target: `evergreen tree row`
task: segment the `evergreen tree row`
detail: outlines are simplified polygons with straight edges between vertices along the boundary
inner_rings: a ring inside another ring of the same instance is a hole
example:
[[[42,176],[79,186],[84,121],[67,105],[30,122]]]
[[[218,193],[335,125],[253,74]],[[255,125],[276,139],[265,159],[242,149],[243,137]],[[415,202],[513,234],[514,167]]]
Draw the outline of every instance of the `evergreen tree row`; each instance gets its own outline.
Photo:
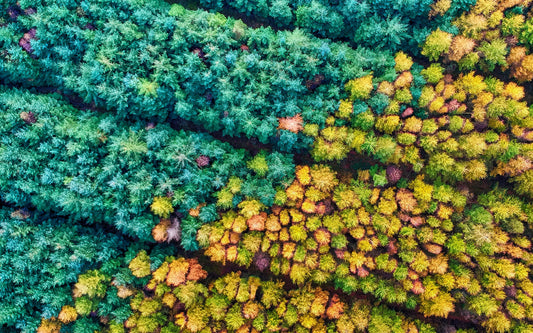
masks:
[[[70,302],[72,285],[78,280],[78,275],[92,269],[99,268],[113,262],[119,257],[123,256],[129,242],[124,236],[100,225],[75,224],[65,218],[23,208],[1,207],[0,212],[0,328],[1,332],[36,332],[42,317],[47,318],[57,315],[64,304]]]
[[[221,131],[224,135],[258,139],[261,143],[270,143],[285,151],[309,146],[309,140],[294,130],[280,125],[280,119],[301,115],[304,122],[324,124],[326,118],[335,111],[343,93],[341,86],[349,79],[373,71],[376,76],[394,73],[392,68],[393,58],[386,53],[360,49],[354,50],[346,44],[334,43],[313,37],[301,30],[275,32],[270,28],[251,29],[238,20],[218,14],[187,10],[178,5],[171,6],[160,0],[138,1],[105,0],[95,4],[90,1],[68,1],[45,0],[37,2],[11,2],[18,15],[5,16],[0,24],[0,47],[5,50],[0,56],[0,77],[8,82],[30,86],[51,86],[82,97],[85,102],[114,112],[121,118],[134,117],[157,121],[180,118],[189,120],[210,132]]]
[[[439,27],[445,30],[455,31],[450,24],[451,19],[468,9],[476,1],[435,1],[431,0],[417,1],[373,1],[365,0],[361,1],[351,0],[330,1],[322,0],[250,0],[242,1],[206,0],[199,0],[200,6],[214,11],[231,10],[246,15],[255,19],[260,18],[266,23],[272,24],[280,28],[301,28],[317,36],[337,40],[346,40],[355,46],[361,46],[395,52],[401,49],[411,51],[418,55],[418,44],[424,40],[430,31]]]
[[[40,211],[60,214],[75,222],[84,221],[91,224],[104,223],[114,226],[127,235],[144,240],[151,239],[150,231],[157,220],[149,209],[163,216],[173,212],[178,219],[189,210],[204,204],[198,214],[202,223],[213,221],[217,216],[213,193],[223,187],[231,176],[242,177],[244,193],[260,198],[264,205],[272,205],[277,187],[291,180],[294,167],[290,156],[263,153],[253,160],[245,150],[238,150],[205,134],[173,130],[170,125],[121,121],[111,114],[78,110],[61,100],[58,96],[33,94],[29,92],[3,88],[0,92],[0,200],[21,208],[34,208]],[[181,241],[184,248],[194,250],[196,230],[201,224],[181,225]],[[240,203],[236,197],[234,204]]]

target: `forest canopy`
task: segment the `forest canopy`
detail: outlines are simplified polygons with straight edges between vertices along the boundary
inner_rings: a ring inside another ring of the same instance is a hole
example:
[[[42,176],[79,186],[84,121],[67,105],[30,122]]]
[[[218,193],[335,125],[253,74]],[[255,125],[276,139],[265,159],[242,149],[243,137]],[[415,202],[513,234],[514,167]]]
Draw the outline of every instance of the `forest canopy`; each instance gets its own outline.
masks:
[[[188,0],[3,0],[0,7],[0,331],[49,333],[308,332],[430,333],[533,332],[533,79],[533,13],[531,0],[334,0]]]

